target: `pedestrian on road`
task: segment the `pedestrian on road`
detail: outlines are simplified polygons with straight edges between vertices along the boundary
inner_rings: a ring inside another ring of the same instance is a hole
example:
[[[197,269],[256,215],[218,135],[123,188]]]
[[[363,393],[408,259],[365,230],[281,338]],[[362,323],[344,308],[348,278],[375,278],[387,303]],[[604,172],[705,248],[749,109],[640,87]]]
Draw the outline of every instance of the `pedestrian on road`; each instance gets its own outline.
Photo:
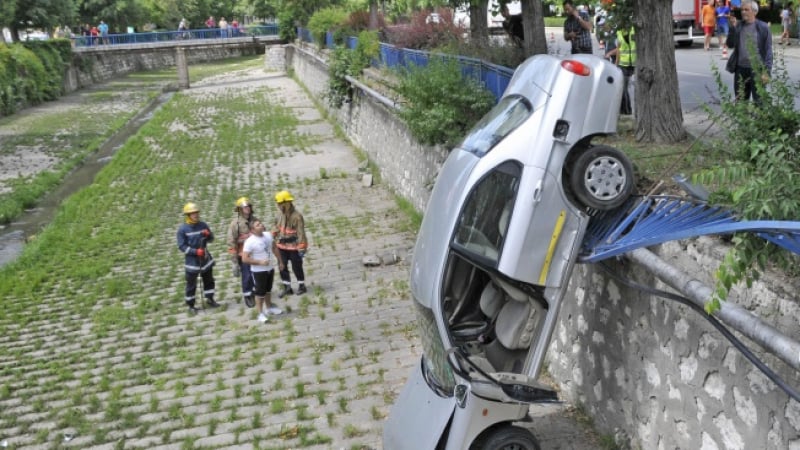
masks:
[[[790,32],[793,20],[792,4],[793,3],[789,2],[784,5],[784,9],[780,13],[782,28],[783,29],[780,41],[780,45],[791,45],[790,40]]]
[[[580,53],[589,54],[593,54],[591,33],[592,29],[592,23],[588,16],[588,14],[575,8],[572,0],[564,0],[563,5],[567,17],[564,23],[564,39],[571,42],[571,53],[576,54]]]
[[[274,254],[280,270],[283,270],[284,266],[278,249],[270,233],[265,233],[265,227],[260,220],[256,219],[251,222],[251,235],[244,241],[242,256],[243,261],[251,267],[254,284],[255,303],[256,309],[259,313],[257,320],[261,323],[268,322],[268,315],[282,315],[282,310],[271,303],[271,292],[273,284],[275,270],[271,262],[270,254]]]
[[[726,71],[734,74],[734,88],[736,100],[748,100],[752,98],[755,103],[760,103],[760,96],[758,92],[757,79],[763,85],[769,82],[773,61],[772,37],[769,27],[766,23],[755,18],[758,12],[758,1],[747,0],[742,2],[741,11],[742,21],[738,22],[732,15],[730,19],[732,26],[725,45],[733,51],[726,65]]]
[[[190,314],[196,314],[198,310],[195,305],[195,301],[198,276],[202,277],[203,287],[203,294],[209,307],[215,308],[220,305],[214,301],[215,285],[213,273],[214,260],[211,254],[207,249],[207,244],[214,241],[214,236],[207,224],[199,220],[200,211],[196,204],[191,202],[184,205],[183,210],[185,218],[184,223],[177,230],[177,245],[179,249],[185,256],[185,300]]]
[[[280,273],[283,289],[279,296],[281,298],[293,293],[288,265],[290,261],[293,270],[298,283],[297,295],[301,295],[307,292],[303,267],[303,260],[308,246],[304,226],[304,219],[302,214],[296,210],[293,204],[294,199],[288,191],[280,191],[274,196],[279,210],[272,232],[280,253],[280,260],[283,264]]]
[[[721,4],[722,5],[716,8],[716,25],[719,45],[723,52],[727,51],[727,46],[725,45],[725,41],[729,32],[729,19],[731,10],[728,4],[727,0],[722,0]]]
[[[702,14],[702,22],[704,34],[704,49],[708,52],[710,49],[710,43],[716,27],[716,0],[712,0],[703,6],[701,16]]]
[[[243,257],[242,252],[244,243],[251,235],[252,224],[259,219],[254,216],[252,210],[252,204],[247,197],[241,197],[235,201],[235,208],[236,216],[229,224],[227,235],[227,240],[228,252],[232,260],[234,277],[240,277],[241,281],[242,294],[244,301],[247,306],[252,308],[255,304],[253,296],[254,281],[251,275],[251,268],[249,264],[243,261]]]

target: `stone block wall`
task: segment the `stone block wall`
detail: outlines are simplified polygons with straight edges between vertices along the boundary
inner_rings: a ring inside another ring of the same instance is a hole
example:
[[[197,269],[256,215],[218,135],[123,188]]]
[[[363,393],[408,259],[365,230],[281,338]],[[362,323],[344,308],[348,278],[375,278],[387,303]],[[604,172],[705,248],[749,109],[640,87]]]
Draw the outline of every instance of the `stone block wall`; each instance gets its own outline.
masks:
[[[421,145],[416,142],[406,126],[389,107],[377,101],[362,90],[355,88],[353,98],[339,109],[329,107],[325,98],[328,88],[328,66],[312,49],[290,46],[286,49],[288,62],[298,78],[335,119],[343,131],[354,144],[368,154],[370,158],[379,168],[381,179],[399,195],[408,200],[419,211],[424,211],[439,169],[449,153],[446,149]]]
[[[548,371],[561,387],[561,398],[584,407],[601,433],[615,435],[623,448],[707,450],[800,449],[800,406],[751,364],[699,314],[672,301],[654,297],[615,282],[596,265],[580,265],[575,268],[548,354]],[[388,108],[357,90],[352,102],[338,110],[329,110],[347,135],[379,165],[383,180],[423,212],[435,177],[447,153],[416,144],[404,125]],[[800,336],[800,308],[796,300],[797,287],[779,279],[766,277],[751,289],[733,292],[730,300],[748,308],[789,336]],[[702,238],[690,241],[667,243],[657,250],[663,259],[712,287],[712,275],[721,260],[723,250],[716,239]],[[286,50],[287,64],[322,105],[327,87],[327,65],[313,53],[290,45]],[[613,269],[643,285],[670,290],[639,266],[612,262]],[[800,375],[773,357],[755,352],[791,385],[800,388]]]
[[[71,92],[107,80],[137,71],[159,69],[176,66],[176,48],[172,46],[162,46],[155,44],[143,44],[134,46],[127,45],[110,49],[104,45],[72,53],[72,62],[66,72],[64,84],[65,92]],[[257,41],[244,39],[233,44],[229,41],[224,43],[206,43],[183,46],[188,64],[205,62],[241,56],[264,54],[265,44]]]
[[[562,397],[584,406],[601,432],[615,435],[633,448],[658,449],[746,450],[751,449],[800,449],[800,406],[753,365],[699,313],[674,301],[648,295],[612,280],[596,265],[579,265],[575,269],[548,355],[548,371],[562,387]],[[729,300],[751,310],[770,323],[778,323],[785,334],[798,337],[800,317],[797,304],[787,293],[784,282],[766,277],[745,292],[736,289]],[[689,241],[665,243],[656,251],[661,258],[709,286],[713,286],[711,275],[721,261],[722,247],[718,240],[706,237]],[[642,268],[629,263],[610,263],[612,269],[637,283],[673,292]],[[758,351],[754,352],[793,386],[800,387],[800,375],[776,358]],[[744,342],[754,351],[759,348],[744,338]]]

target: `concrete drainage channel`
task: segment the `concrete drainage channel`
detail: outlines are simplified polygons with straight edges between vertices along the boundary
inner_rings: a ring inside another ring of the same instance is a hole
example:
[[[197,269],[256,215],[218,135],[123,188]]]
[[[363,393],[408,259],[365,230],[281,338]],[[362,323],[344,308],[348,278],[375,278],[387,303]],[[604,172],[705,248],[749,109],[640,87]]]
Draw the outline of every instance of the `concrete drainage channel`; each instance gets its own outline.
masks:
[[[153,114],[171,98],[174,92],[162,92],[105,142],[99,147],[98,151],[88,156],[84,162],[64,179],[58,188],[48,194],[39,202],[35,208],[28,210],[19,218],[1,230],[0,239],[0,267],[12,262],[20,255],[26,242],[34,236],[53,219],[59,205],[68,197],[82,188],[91,184],[97,174],[111,159],[116,151],[147,122],[152,118]]]

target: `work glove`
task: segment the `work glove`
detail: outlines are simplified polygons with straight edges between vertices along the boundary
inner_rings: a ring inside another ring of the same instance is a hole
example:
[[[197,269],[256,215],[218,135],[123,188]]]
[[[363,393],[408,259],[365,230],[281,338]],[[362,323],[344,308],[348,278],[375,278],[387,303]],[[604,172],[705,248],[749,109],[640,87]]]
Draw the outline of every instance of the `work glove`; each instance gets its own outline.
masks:
[[[206,238],[210,236],[210,234],[211,234],[209,229],[204,229],[201,231],[201,235]]]
[[[234,261],[232,265],[232,273],[234,278],[239,278],[241,275],[241,271],[240,266],[238,263],[238,261]]]
[[[205,251],[203,248],[200,248],[196,249],[196,254],[198,258],[204,259],[205,257]]]

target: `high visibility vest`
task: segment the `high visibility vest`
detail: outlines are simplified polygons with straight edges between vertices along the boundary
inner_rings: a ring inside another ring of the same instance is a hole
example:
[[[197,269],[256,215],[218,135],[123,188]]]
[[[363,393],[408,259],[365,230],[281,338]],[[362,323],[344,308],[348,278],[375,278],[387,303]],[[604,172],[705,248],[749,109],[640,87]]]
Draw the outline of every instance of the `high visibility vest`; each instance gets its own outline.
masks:
[[[617,42],[619,54],[619,65],[623,67],[634,67],[636,62],[636,44],[634,38],[634,32],[631,28],[627,41],[624,37],[623,33],[620,31],[617,32]]]

